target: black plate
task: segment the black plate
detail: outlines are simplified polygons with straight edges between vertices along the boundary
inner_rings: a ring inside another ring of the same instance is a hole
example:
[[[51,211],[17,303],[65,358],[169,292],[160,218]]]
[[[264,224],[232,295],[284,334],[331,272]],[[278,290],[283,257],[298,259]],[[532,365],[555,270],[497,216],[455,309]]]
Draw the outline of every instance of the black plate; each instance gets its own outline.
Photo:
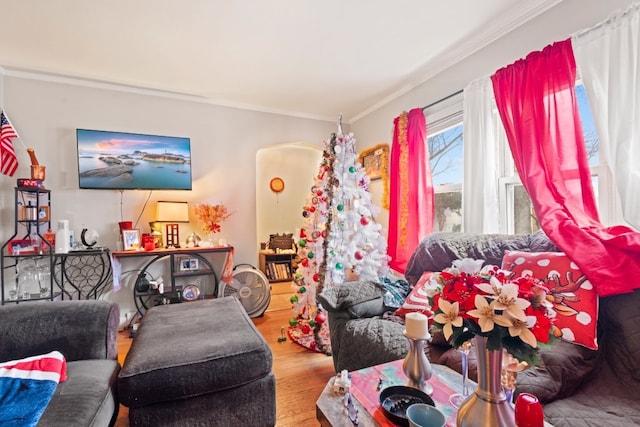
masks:
[[[410,405],[418,403],[424,403],[435,407],[434,402],[431,397],[419,389],[403,386],[390,386],[381,391],[379,399],[383,412],[388,419],[401,426],[407,427],[409,424],[406,414],[406,410]]]

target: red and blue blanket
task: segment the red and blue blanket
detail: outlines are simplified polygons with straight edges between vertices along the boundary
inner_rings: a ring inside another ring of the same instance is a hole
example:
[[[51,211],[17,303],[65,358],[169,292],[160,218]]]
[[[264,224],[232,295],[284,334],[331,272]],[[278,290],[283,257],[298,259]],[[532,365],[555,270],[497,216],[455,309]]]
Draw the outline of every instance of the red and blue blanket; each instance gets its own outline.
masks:
[[[59,382],[67,380],[66,369],[66,361],[63,355],[56,350],[47,354],[0,363],[0,427],[19,426],[35,426],[52,398]]]

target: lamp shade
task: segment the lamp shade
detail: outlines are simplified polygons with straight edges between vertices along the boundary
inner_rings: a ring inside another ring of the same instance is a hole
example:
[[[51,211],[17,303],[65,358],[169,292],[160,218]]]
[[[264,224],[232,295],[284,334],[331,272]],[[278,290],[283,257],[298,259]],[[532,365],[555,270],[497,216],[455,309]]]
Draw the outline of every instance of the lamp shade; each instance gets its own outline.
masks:
[[[161,201],[157,201],[156,221],[161,222],[169,222],[173,223],[180,222],[189,222],[188,207],[188,202]]]

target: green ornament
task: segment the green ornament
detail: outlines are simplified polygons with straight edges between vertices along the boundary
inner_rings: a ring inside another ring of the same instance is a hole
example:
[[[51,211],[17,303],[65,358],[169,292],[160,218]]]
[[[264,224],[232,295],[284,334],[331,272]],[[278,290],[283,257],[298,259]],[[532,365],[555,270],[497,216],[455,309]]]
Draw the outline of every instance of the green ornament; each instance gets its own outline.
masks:
[[[302,239],[298,242],[298,245],[303,248],[306,246],[306,240]]]
[[[291,318],[289,321],[289,325],[292,326],[296,326],[298,324],[298,320],[294,318]]]
[[[295,280],[298,280],[302,278],[303,277],[301,273],[296,273],[294,277]]]
[[[342,204],[338,204],[340,205],[337,205],[337,210],[341,212],[344,210],[344,206]]]
[[[313,259],[314,258],[314,254],[313,252],[309,252],[307,255],[307,256],[309,259]]]
[[[298,302],[298,298],[297,295],[294,295],[290,297],[290,301],[292,304],[296,304],[294,303]]]
[[[349,170],[350,173],[354,173],[356,170],[357,169],[353,166],[350,166],[348,170]]]
[[[317,324],[316,323],[314,320],[310,320],[309,322],[309,326],[312,327],[313,327]]]
[[[335,267],[337,270],[341,270],[343,267],[342,263],[336,263]]]
[[[304,294],[306,292],[306,288],[303,286],[301,286],[298,290],[298,291],[300,294]]]

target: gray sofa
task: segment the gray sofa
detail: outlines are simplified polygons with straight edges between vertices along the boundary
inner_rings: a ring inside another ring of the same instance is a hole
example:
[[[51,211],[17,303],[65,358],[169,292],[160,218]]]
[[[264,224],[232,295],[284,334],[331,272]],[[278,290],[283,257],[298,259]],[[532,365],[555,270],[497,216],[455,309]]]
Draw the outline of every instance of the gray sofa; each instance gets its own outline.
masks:
[[[598,335],[599,350],[595,351],[559,340],[549,348],[540,350],[541,363],[518,374],[515,394],[526,392],[535,394],[543,404],[545,419],[556,427],[628,427],[640,425],[640,404],[635,393],[640,388],[640,290],[632,293],[601,298],[599,306]],[[381,298],[384,291],[374,282],[351,282],[324,290],[319,300],[328,312],[334,364],[337,372],[343,369],[353,370],[402,358],[407,354],[407,344],[403,335],[404,325],[395,317],[389,316]],[[475,235],[460,233],[434,233],[423,240],[412,256],[404,276],[414,285],[424,271],[439,271],[451,265],[452,260],[469,257],[486,260],[488,264],[501,265],[504,249],[534,252],[558,251],[542,232],[530,235]],[[461,372],[460,353],[451,347],[437,334],[427,348],[430,362],[445,365]],[[476,378],[475,357],[472,349],[469,362],[469,373],[472,380]]]
[[[118,305],[98,300],[82,300],[84,301],[31,302],[0,306],[0,362],[44,354],[56,350],[66,357],[68,379],[58,385],[54,395],[40,419],[39,425],[50,427],[80,427],[113,425],[117,417],[119,406],[116,387],[120,366],[117,360],[117,332],[119,320],[119,310]]]
[[[350,371],[403,358],[408,350],[408,343],[403,335],[404,324],[400,318],[390,315],[393,310],[385,306],[383,300],[384,290],[377,282],[349,282],[330,288],[326,288],[319,297],[322,307],[327,310],[330,329],[332,355],[336,372],[346,369]],[[404,277],[413,286],[425,271],[440,271],[450,266],[453,260],[464,258],[484,259],[489,264],[500,265],[505,250],[542,251],[558,250],[542,232],[529,235],[504,235],[500,234],[480,235],[457,233],[434,233],[423,240],[410,259]],[[435,335],[427,349],[429,358],[432,363],[444,364],[461,371],[460,355],[446,343],[440,335]],[[475,378],[475,354],[470,356],[470,377]]]

